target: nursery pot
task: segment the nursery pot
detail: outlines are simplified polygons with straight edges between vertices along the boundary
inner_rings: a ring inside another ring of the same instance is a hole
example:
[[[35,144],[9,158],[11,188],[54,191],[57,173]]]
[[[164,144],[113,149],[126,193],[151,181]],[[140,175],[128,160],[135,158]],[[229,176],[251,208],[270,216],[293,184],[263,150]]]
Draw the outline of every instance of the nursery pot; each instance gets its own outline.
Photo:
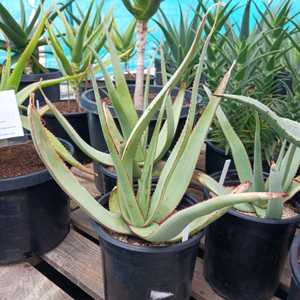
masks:
[[[159,299],[186,300],[190,300],[192,285],[192,281],[199,243],[204,234],[203,232],[198,233],[185,242],[166,246],[146,246],[134,245],[122,242],[114,237],[98,224],[94,224],[99,238],[102,256],[102,262],[105,291],[105,300],[126,300]],[[104,206],[107,203],[109,195],[107,194],[100,200]],[[189,197],[185,196],[185,201],[190,201]],[[157,297],[160,292],[161,298]],[[163,299],[161,295],[165,295]]]
[[[205,163],[205,169],[207,174],[211,175],[218,172],[223,169],[225,162],[230,159],[231,163],[230,167],[231,169],[235,169],[235,165],[231,154],[226,154],[226,152],[222,149],[218,147],[211,142],[210,141],[206,141]],[[263,169],[265,172],[269,172],[270,167],[267,161],[263,161]],[[253,163],[253,159],[250,159],[252,163]]]
[[[22,261],[31,257],[42,255],[56,247],[59,243],[63,241],[69,231],[70,221],[70,213],[69,198],[60,188],[52,178],[48,171],[45,169],[40,171],[21,176],[4,179],[0,179],[0,264],[8,264]],[[73,146],[66,141],[61,140],[64,145],[73,153]],[[29,138],[25,136],[24,141]]]
[[[60,78],[62,75],[60,71],[56,69],[51,69],[50,67],[49,72],[45,73],[27,74],[23,74],[20,84],[19,89],[20,90],[24,88],[33,83],[39,82],[42,80],[47,80]],[[42,89],[49,100],[54,101],[60,100],[60,84],[58,84]],[[36,91],[35,94],[35,99],[39,101],[40,105],[45,105],[45,101],[43,95],[39,92],[41,91]]]
[[[278,287],[280,278],[295,232],[297,223],[300,221],[300,216],[281,220],[267,219],[263,219],[248,215],[243,214],[235,210],[231,210],[226,214],[208,227],[205,243],[204,270],[205,278],[218,295],[226,299],[235,300],[270,300]],[[239,181],[234,178],[234,173],[230,172],[230,178],[225,185],[237,185]],[[217,179],[220,177],[220,173],[213,176]]]
[[[81,105],[88,113],[88,124],[90,136],[90,141],[92,146],[97,149],[108,153],[108,149],[104,138],[101,126],[98,115],[95,99],[94,90],[88,90],[82,94],[81,99]],[[181,115],[171,148],[174,146],[178,139],[184,126],[188,113],[189,109],[189,105],[185,105],[181,111]],[[162,86],[150,86],[150,93],[154,94],[158,94],[162,88]],[[155,116],[150,123],[150,136],[155,127],[157,118]],[[202,99],[199,95],[197,109],[197,118],[200,114],[200,110],[202,106]],[[94,162],[94,169],[96,173],[100,173],[102,169],[100,164]],[[112,106],[109,106],[111,112],[114,120],[117,120],[117,116],[115,111]],[[101,97],[107,97],[107,92],[103,89],[99,89]],[[185,93],[185,99],[190,100],[191,98],[191,92],[187,90]],[[129,88],[130,92],[134,93],[135,86],[130,84]],[[174,89],[171,94],[173,96],[177,95],[179,89]],[[98,178],[102,178],[102,174],[99,174]],[[98,179],[98,188],[100,188]]]
[[[90,142],[89,135],[88,123],[87,118],[87,112],[73,112],[71,113],[63,113],[64,116],[70,124],[76,131],[80,136],[83,139],[88,143]],[[73,142],[71,138],[57,120],[54,115],[50,113],[46,113],[43,117],[47,128],[57,137],[61,138],[67,141],[72,144]],[[85,155],[75,144],[73,149],[75,150],[74,155],[75,158],[82,163],[86,163],[90,161],[90,158]]]
[[[300,266],[299,262],[300,254],[300,235],[296,236],[292,245],[289,257],[289,262],[292,275],[292,278],[291,285],[289,293],[288,300],[299,300],[300,298]]]

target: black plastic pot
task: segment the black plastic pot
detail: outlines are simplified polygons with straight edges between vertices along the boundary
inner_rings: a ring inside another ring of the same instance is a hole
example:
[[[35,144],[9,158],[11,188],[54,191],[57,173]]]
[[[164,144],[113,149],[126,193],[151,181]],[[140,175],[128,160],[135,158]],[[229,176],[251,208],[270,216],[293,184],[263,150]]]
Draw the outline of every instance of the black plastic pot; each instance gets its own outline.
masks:
[[[300,220],[300,216],[282,220],[262,219],[256,217],[243,214],[235,210],[232,210],[209,226],[207,231],[205,243],[204,270],[204,274],[206,279],[215,292],[225,299],[236,300],[270,300],[278,287],[280,278],[295,232],[297,224]],[[229,180],[225,185],[236,185],[238,181],[229,176]]]
[[[88,143],[90,143],[87,113],[85,112],[75,112],[73,113],[65,113],[63,114],[70,124],[76,131],[80,136],[82,138]],[[43,120],[44,120],[47,128],[57,137],[64,139],[72,144],[73,142],[72,140],[64,129],[59,123],[52,113],[48,113],[43,116]],[[86,163],[92,160],[88,157],[75,145],[74,146],[75,151],[74,156],[75,158],[82,163]]]
[[[223,169],[226,160],[231,159],[231,162],[230,169],[235,169],[235,165],[232,157],[231,154],[226,154],[225,151],[219,148],[209,141],[206,141],[205,163],[205,169],[207,174],[211,175],[218,172]],[[269,172],[270,167],[267,161],[263,161],[263,169],[265,172]],[[254,162],[250,159],[252,163]]]
[[[102,255],[105,292],[105,300],[131,300],[156,299],[189,300],[191,295],[192,281],[199,243],[204,234],[203,232],[199,233],[186,242],[179,244],[158,247],[150,246],[138,246],[125,243],[116,239],[109,234],[101,226],[94,224],[99,237]],[[156,298],[152,295],[157,292],[170,294],[169,297],[161,298]],[[107,193],[101,200],[103,206],[109,199]],[[191,200],[186,195],[186,199]]]
[[[300,252],[300,235],[296,236],[292,245],[289,257],[290,271],[291,269],[292,277],[291,286],[289,291],[288,300],[299,300],[300,298],[300,266],[299,262]]]
[[[81,105],[88,113],[88,123],[90,138],[91,145],[97,149],[108,153],[107,147],[99,120],[97,109],[95,102],[95,98],[93,90],[88,90],[82,94],[81,101]],[[180,120],[174,138],[173,142],[170,148],[174,146],[180,135],[185,123],[189,109],[187,104],[182,110]],[[94,168],[95,172],[99,174],[97,181],[95,181],[99,183],[96,185],[100,186],[100,180],[102,180],[102,174],[98,173],[98,171],[101,171],[101,167],[98,163],[94,162]],[[160,86],[150,86],[150,93],[158,93],[163,88]],[[150,136],[155,127],[156,121],[154,117],[150,124]],[[202,99],[199,95],[198,106],[198,115],[200,114],[200,110],[202,106]],[[117,115],[113,108],[110,105],[110,110],[114,119],[117,120]],[[187,100],[191,100],[191,92],[187,90],[185,95]],[[104,97],[108,94],[104,89],[99,89],[101,96]],[[132,85],[128,87],[132,93],[135,87],[136,86]],[[171,95],[175,95],[178,93],[178,89],[174,89]]]
[[[47,169],[23,176],[0,180],[0,264],[8,264],[22,261],[37,255],[41,255],[55,248],[59,243],[63,241],[69,231],[70,223],[70,213],[69,198],[60,188],[52,178]],[[68,142],[62,140],[63,144],[73,153],[73,147]]]
[[[47,69],[50,71],[46,73],[34,74],[23,74],[19,88],[19,90],[20,90],[33,83],[38,82],[41,80],[47,80],[59,78],[63,75],[62,74],[59,70],[55,69]],[[56,101],[60,100],[60,85],[58,84],[43,89],[44,92],[47,97],[48,98],[52,101]],[[36,91],[35,95],[35,99],[38,100],[41,106],[45,104],[45,101],[43,95],[38,91]]]

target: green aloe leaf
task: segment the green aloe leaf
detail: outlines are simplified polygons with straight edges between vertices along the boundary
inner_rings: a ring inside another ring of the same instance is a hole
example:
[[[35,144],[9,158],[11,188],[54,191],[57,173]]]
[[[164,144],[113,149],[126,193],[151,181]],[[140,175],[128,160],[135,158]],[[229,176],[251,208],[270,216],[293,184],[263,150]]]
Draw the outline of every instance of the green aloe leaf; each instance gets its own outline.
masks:
[[[150,242],[157,243],[170,240],[180,234],[185,227],[199,217],[208,215],[219,209],[233,206],[240,203],[249,202],[253,202],[261,200],[268,200],[277,198],[286,194],[280,193],[254,193],[253,192],[249,193],[231,194],[217,197],[211,199],[192,206],[188,208],[182,210],[176,213],[170,217],[160,225],[156,224],[144,228],[130,227],[133,233]]]
[[[87,190],[80,185],[77,180],[60,158],[54,149],[46,134],[39,115],[38,113],[31,104],[29,107],[29,116],[32,138],[36,149],[41,159],[42,160],[52,176],[64,191],[86,211],[90,217],[104,226],[104,227],[109,228],[117,232],[125,234],[130,234],[130,231],[127,225],[119,215],[109,212],[90,195]]]
[[[224,98],[235,100],[241,103],[243,103],[253,108],[259,112],[262,119],[269,123],[272,128],[277,131],[278,134],[282,136],[289,141],[299,147],[300,145],[300,125],[298,122],[288,119],[280,117],[274,112],[264,104],[250,97],[226,94],[221,96],[226,97]]]

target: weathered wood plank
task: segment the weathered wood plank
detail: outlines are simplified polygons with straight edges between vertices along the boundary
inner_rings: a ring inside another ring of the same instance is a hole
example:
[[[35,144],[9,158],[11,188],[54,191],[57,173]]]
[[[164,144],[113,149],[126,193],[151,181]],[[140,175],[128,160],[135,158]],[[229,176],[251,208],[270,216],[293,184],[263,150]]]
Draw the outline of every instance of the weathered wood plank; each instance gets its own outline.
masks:
[[[104,292],[102,274],[102,261],[99,246],[73,230],[72,229],[66,238],[57,248],[41,257],[45,260],[45,261],[92,297],[95,299],[104,299]]]
[[[28,263],[17,264],[19,265],[6,266],[0,267],[0,299],[3,300],[67,300],[72,299],[72,298],[64,292],[47,278]]]

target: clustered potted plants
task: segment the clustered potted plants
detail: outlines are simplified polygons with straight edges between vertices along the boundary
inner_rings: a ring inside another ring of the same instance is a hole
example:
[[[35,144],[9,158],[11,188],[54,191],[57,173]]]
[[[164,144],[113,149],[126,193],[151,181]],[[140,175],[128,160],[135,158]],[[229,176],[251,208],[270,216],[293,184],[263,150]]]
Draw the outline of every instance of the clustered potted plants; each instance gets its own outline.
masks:
[[[62,6],[51,6],[49,13],[44,9],[42,1],[35,15],[34,23],[39,25],[11,71],[12,49],[9,36],[6,43],[7,59],[2,70],[0,90],[15,89],[23,125],[30,133],[29,149],[24,156],[16,154],[18,166],[34,160],[37,168],[26,177],[11,173],[9,179],[0,178],[0,227],[12,223],[0,235],[0,263],[8,263],[43,253],[55,247],[69,232],[69,196],[89,215],[99,238],[103,259],[105,299],[156,299],[158,295],[180,300],[190,299],[192,278],[200,240],[205,234],[204,276],[211,286],[219,295],[227,299],[242,300],[254,299],[265,300],[271,299],[277,289],[281,273],[300,218],[294,201],[300,189],[300,180],[297,176],[300,163],[300,124],[293,110],[299,103],[299,52],[298,39],[299,27],[291,16],[291,1],[287,0],[278,8],[272,10],[272,4],[266,4],[264,10],[257,8],[261,20],[257,20],[253,30],[251,26],[252,0],[247,1],[239,34],[233,28],[231,16],[238,7],[217,2],[210,7],[199,0],[191,19],[185,17],[181,8],[179,26],[170,23],[166,14],[161,8],[161,1],[121,0],[134,18],[125,30],[120,30],[111,11],[102,17],[103,2],[98,6],[91,0],[85,12],[77,5],[77,12],[64,10],[72,1]],[[46,44],[50,47],[63,77],[47,80],[41,79],[18,91],[22,75],[26,67],[37,59],[38,47]],[[165,39],[162,45],[158,43],[159,62],[162,86],[154,86],[150,74],[151,65],[146,67],[144,62],[147,40],[148,22],[159,11],[160,16],[156,21]],[[98,186],[104,192],[100,200],[95,200],[70,171],[70,165],[90,173],[80,162],[83,158],[93,160]],[[214,163],[207,173],[195,171],[199,156],[208,138],[216,144],[208,144],[207,155],[214,148],[224,156],[227,148],[234,163],[225,175],[223,168],[224,161],[209,160]],[[75,96],[74,101],[57,102],[45,93],[45,88],[60,84],[67,81]],[[296,239],[290,258],[293,274],[293,286],[290,297],[299,297],[299,243]],[[207,200],[199,201],[187,193],[192,178],[203,186]],[[13,204],[24,212],[21,221],[6,213],[5,204]],[[28,212],[38,220],[42,217],[45,221],[42,231],[35,226],[29,226]],[[12,149],[2,143],[3,165]],[[136,72],[131,73],[127,65],[136,54]],[[34,92],[41,94],[46,106],[40,106],[34,96]],[[41,237],[46,231],[56,239],[46,240]],[[29,236],[35,236],[36,249],[28,242]],[[0,13],[12,22],[1,4]],[[26,29],[24,15],[20,26]],[[11,252],[10,245],[22,251]],[[69,106],[70,110],[61,109],[60,105]],[[108,53],[101,58],[101,49]],[[99,81],[98,72],[103,79],[99,87]],[[243,127],[238,119],[246,120]],[[288,25],[288,20],[293,23],[292,30]],[[59,28],[53,19],[60,21]],[[66,141],[62,137],[73,143],[75,148]],[[12,257],[4,258],[9,251]],[[112,65],[112,75],[107,69]],[[90,140],[86,132],[88,124]],[[21,246],[15,243],[21,239]],[[26,101],[30,97],[28,108]]]

